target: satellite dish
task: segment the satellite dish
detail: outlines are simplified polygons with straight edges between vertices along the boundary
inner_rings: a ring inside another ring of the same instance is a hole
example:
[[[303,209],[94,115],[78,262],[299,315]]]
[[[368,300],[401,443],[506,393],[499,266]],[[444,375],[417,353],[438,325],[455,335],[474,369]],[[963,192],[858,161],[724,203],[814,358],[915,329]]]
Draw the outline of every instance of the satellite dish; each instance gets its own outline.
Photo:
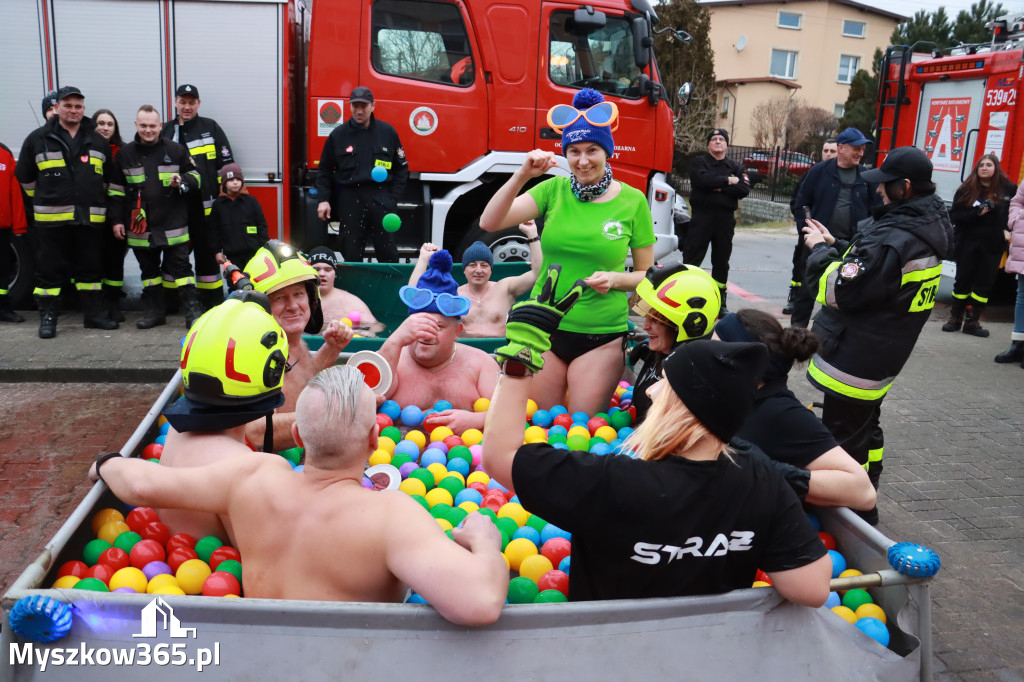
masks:
[[[735,48],[739,53],[746,47],[747,43],[747,38],[746,34],[741,34],[738,38],[735,44]]]

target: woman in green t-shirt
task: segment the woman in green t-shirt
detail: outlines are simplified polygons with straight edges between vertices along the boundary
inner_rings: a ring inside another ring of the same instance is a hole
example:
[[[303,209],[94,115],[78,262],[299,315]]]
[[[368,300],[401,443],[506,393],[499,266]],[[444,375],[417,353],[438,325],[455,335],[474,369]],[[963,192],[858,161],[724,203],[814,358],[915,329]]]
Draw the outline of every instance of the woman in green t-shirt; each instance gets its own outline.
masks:
[[[562,265],[562,281],[582,279],[590,286],[551,337],[551,350],[544,354],[544,367],[534,382],[534,398],[541,408],[567,403],[570,412],[582,411],[592,415],[604,409],[624,370],[623,339],[627,331],[628,293],[634,290],[654,261],[654,234],[651,214],[644,193],[613,179],[609,159],[615,151],[611,131],[618,119],[617,107],[589,88],[576,93],[572,106],[558,105],[549,111],[548,123],[562,134],[562,148],[571,173],[570,177],[552,177],[519,194],[528,181],[542,176],[557,165],[554,153],[537,150],[529,152],[523,164],[490,200],[479,220],[482,230],[495,231],[537,218],[546,220],[541,240],[543,254],[542,273],[553,264]],[[627,255],[632,254],[634,272],[624,272]],[[531,296],[539,294],[539,282]]]

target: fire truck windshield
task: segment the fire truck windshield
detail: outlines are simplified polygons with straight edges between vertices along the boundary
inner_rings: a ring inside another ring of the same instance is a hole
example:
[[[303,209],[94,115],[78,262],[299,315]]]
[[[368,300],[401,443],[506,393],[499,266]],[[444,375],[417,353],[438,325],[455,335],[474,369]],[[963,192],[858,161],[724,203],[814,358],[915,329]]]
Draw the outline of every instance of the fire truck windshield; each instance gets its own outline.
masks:
[[[572,29],[572,12],[556,12],[552,14],[549,44],[549,76],[554,84],[578,88],[590,87],[601,92],[628,98],[638,98],[644,95],[640,91],[638,78],[642,70],[634,63],[633,38],[629,24],[624,18],[608,16],[605,26],[584,36],[576,35]]]

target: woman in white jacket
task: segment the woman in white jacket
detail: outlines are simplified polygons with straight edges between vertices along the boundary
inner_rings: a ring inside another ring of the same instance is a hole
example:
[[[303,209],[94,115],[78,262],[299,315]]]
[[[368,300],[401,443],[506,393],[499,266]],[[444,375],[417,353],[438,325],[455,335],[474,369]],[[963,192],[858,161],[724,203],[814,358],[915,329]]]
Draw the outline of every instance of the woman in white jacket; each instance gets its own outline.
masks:
[[[1024,184],[1017,191],[1009,206],[1008,229],[1005,236],[1009,242],[1009,253],[1005,267],[1006,272],[1016,274],[1018,284],[1013,329],[1010,348],[995,357],[995,362],[1000,363],[1020,362],[1024,369]]]

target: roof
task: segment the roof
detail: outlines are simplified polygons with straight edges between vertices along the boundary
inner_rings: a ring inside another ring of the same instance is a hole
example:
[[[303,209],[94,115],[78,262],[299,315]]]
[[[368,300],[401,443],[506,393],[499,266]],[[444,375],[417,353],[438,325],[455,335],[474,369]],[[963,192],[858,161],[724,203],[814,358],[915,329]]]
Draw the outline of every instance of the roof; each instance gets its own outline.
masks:
[[[848,6],[865,12],[871,13],[901,22],[906,21],[910,18],[897,13],[884,10],[853,0],[698,0],[700,4],[712,8],[716,6],[733,6],[756,5],[783,5],[792,2],[810,2],[823,1]]]
[[[740,85],[749,83],[768,82],[779,84],[792,89],[800,89],[802,86],[794,81],[784,79],[775,77],[739,77],[733,78],[716,80],[716,85]],[[739,4],[738,0],[734,4]]]

